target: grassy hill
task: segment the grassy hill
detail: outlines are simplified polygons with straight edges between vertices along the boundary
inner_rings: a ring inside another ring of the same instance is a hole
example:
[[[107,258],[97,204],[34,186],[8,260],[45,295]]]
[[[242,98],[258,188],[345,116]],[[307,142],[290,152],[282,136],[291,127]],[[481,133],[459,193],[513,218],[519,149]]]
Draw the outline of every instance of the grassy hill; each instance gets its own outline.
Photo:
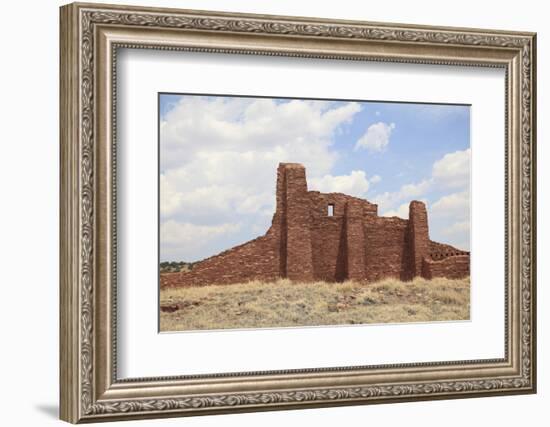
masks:
[[[460,320],[468,320],[470,315],[470,278],[455,280],[440,278],[429,280],[417,278],[410,282],[389,279],[374,283],[345,282],[341,283],[294,283],[284,279],[270,284],[257,281],[242,284],[162,289],[160,294],[161,302],[160,325],[162,331],[201,330],[210,329],[278,327],[379,323],[422,322]]]

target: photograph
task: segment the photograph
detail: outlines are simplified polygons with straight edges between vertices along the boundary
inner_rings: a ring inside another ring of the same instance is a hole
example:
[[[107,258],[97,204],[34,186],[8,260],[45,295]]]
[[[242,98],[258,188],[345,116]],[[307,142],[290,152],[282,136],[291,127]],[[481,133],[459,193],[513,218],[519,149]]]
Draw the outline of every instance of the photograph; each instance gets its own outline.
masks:
[[[56,375],[53,400],[37,400],[40,420],[58,407],[58,418],[71,423],[103,422],[202,416],[250,417],[252,423],[280,425],[285,411],[316,414],[318,408],[370,405],[367,416],[390,425],[416,417],[409,411],[429,400],[434,421],[447,421],[453,405],[465,405],[457,424],[474,424],[479,415],[467,399],[496,396],[477,408],[513,425],[538,420],[544,403],[536,395],[541,343],[536,337],[540,321],[537,256],[538,211],[537,124],[537,76],[545,60],[539,56],[543,13],[531,13],[523,20],[517,8],[477,5],[443,13],[436,7],[389,7],[374,13],[356,3],[325,9],[292,3],[287,6],[190,4],[138,5],[71,3],[54,10],[43,5],[28,15],[46,43],[28,62],[18,42],[16,59],[31,70],[43,62],[59,75],[57,83],[39,85],[56,96],[29,127],[29,115],[18,114],[19,131],[4,139],[21,154],[8,156],[15,193],[22,195],[13,212],[36,212],[40,231],[56,234],[56,241],[38,249],[48,277],[59,275],[59,292],[38,285],[40,307],[23,316],[18,298],[8,299],[15,309],[7,318],[28,320],[28,329],[12,328],[19,341],[33,333],[52,347],[41,319],[51,319],[44,310],[58,312],[52,321],[59,344],[28,378],[47,385],[44,375]],[[28,159],[29,146],[19,142],[24,129],[40,151],[29,175],[15,159]],[[20,97],[21,84],[10,86],[19,103],[53,99],[35,88],[41,79],[26,79],[35,97]],[[13,221],[5,221],[15,233],[11,253],[28,252],[28,244]],[[522,410],[503,411],[494,403],[515,398],[531,403]],[[59,146],[45,154],[47,129],[59,133]],[[58,198],[43,186],[54,171]],[[321,425],[347,421],[340,411],[329,423],[323,410]],[[54,227],[41,224],[43,210],[56,219]],[[59,208],[42,210],[41,197]],[[20,188],[20,178],[28,175],[28,188]],[[26,404],[11,412],[30,414]],[[15,355],[37,353],[30,347]]]
[[[320,99],[208,94],[158,93],[159,206],[159,326],[160,332],[453,321],[470,320],[470,157],[470,105],[363,100]]]

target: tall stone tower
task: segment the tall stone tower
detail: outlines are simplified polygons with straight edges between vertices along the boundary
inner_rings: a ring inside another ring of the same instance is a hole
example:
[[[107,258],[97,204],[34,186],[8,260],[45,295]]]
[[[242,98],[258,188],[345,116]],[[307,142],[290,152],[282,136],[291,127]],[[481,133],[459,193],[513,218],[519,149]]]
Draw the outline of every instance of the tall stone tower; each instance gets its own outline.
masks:
[[[314,277],[313,270],[311,234],[310,229],[310,200],[308,193],[305,169],[303,165],[294,163],[281,163],[278,168],[276,197],[277,203],[277,212],[280,216],[281,231],[280,242],[281,246],[280,269],[281,276],[298,281],[312,281]]]
[[[422,275],[422,259],[429,254],[429,243],[428,220],[426,207],[424,203],[419,201],[413,200],[409,206],[409,220],[408,229],[411,260],[411,278]]]

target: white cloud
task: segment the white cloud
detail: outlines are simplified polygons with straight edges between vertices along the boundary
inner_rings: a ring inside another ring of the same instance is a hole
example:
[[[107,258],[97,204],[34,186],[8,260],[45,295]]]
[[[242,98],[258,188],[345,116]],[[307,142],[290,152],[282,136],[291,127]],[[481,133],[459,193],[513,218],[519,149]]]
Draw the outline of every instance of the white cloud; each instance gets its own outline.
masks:
[[[161,216],[168,216],[174,213],[178,209],[181,204],[183,195],[174,187],[174,183],[166,180],[165,176],[162,173],[160,176],[160,187],[163,189],[160,192],[160,212]]]
[[[415,183],[405,184],[397,192],[385,192],[374,197],[373,201],[378,204],[381,210],[386,210],[391,209],[396,211],[398,204],[404,200],[409,201],[424,195],[433,190],[460,189],[468,189],[470,180],[470,148],[462,151],[458,151],[444,155],[442,158],[435,161],[432,167],[432,174],[430,177]]]
[[[460,192],[454,193],[442,197],[431,206],[431,211],[434,216],[443,217],[464,218],[469,217],[470,209],[470,194],[468,190]]]
[[[284,161],[301,162],[306,166],[309,179],[321,178],[329,174],[338,156],[331,148],[335,134],[361,110],[359,103],[337,103],[294,100],[282,103],[267,99],[183,96],[165,115],[161,124],[160,193],[161,230],[167,223],[173,232],[176,223],[187,228],[192,224],[202,224],[188,234],[202,233],[210,243],[204,243],[204,256],[212,255],[218,251],[219,243],[229,235],[224,225],[241,222],[248,225],[235,232],[243,242],[257,236],[260,229],[266,231],[275,207],[275,173],[278,163]],[[335,176],[337,184],[347,191],[349,185],[356,191],[365,191],[369,184],[362,181],[362,176],[350,176],[347,181]],[[171,259],[188,259],[183,240],[180,246],[171,248]]]
[[[448,243],[460,249],[466,250],[470,250],[470,195],[469,190],[464,190],[459,192],[448,194],[439,198],[436,202],[432,204],[429,211],[430,219],[430,233],[441,241]]]
[[[447,154],[442,158],[434,163],[432,170],[432,176],[439,186],[450,188],[458,188],[470,185],[469,184],[470,176],[470,164],[471,152],[469,148],[468,149]]]
[[[392,132],[396,127],[394,123],[389,124],[382,122],[378,122],[369,126],[369,127],[363,136],[356,142],[355,151],[363,148],[373,152],[381,152],[386,148],[389,142]]]
[[[469,233],[470,229],[470,222],[471,221],[467,220],[466,221],[462,221],[454,223],[445,229],[444,233],[447,235],[454,235],[458,234]]]
[[[420,182],[413,184],[407,184],[401,187],[399,193],[402,198],[410,198],[412,199],[419,196],[423,194],[430,188],[431,184],[431,180],[424,180]]]
[[[408,219],[409,217],[409,208],[410,202],[405,202],[407,203],[402,203],[397,209],[393,210],[389,210],[381,214],[381,216],[388,217],[396,216],[404,219]],[[422,199],[419,201],[422,201],[428,208],[428,200],[426,199]]]
[[[178,167],[193,160],[195,153],[201,152],[208,156],[217,153],[247,153],[251,156],[261,153],[265,156],[275,157],[285,154],[303,159],[314,159],[310,162],[317,168],[328,170],[334,161],[334,155],[326,150],[332,142],[332,135],[342,124],[349,123],[355,114],[360,111],[360,105],[356,103],[335,104],[323,102],[293,100],[289,102],[279,103],[271,99],[183,97],[172,110],[167,113],[161,126],[162,156],[161,160],[164,167]]]
[[[308,180],[310,190],[315,190],[327,193],[337,192],[359,197],[365,197],[370,185],[378,182],[382,179],[377,175],[373,176],[369,181],[364,171],[354,170],[348,175],[342,175],[334,176],[327,174],[320,178],[314,178]]]
[[[423,195],[429,190],[432,184],[432,180],[424,180],[417,183],[403,185],[397,192],[385,192],[374,197],[372,201],[379,205],[379,210],[384,211],[395,208],[398,204],[404,200],[408,202],[414,200]]]
[[[444,222],[439,225],[440,230],[440,234],[445,242],[449,243],[458,248],[463,250],[470,251],[470,222],[468,218],[466,220],[454,222],[452,221]]]
[[[170,220],[163,223],[160,228],[161,241],[169,245],[174,244],[180,245],[181,244],[195,244],[209,240],[220,235],[236,233],[240,228],[240,224],[226,223],[215,225],[200,225],[189,223],[182,223]]]
[[[169,220],[162,223],[160,227],[161,255],[161,259],[193,261],[203,258],[205,253],[208,253],[208,247],[218,240],[230,238],[241,230],[241,225],[237,223],[225,223],[214,225],[200,225],[192,223],[182,222],[178,222],[174,220]]]
[[[273,205],[274,173],[280,161],[290,160],[305,163],[310,177],[321,176],[331,170],[336,155],[329,150],[334,132],[341,125],[350,121],[360,108],[356,103],[339,104],[329,109],[326,103],[303,101],[293,101],[280,104],[268,99],[216,98],[212,99],[184,97],[166,116],[161,129],[161,195],[161,212],[167,217],[188,214],[191,208],[196,214],[210,213],[243,207],[249,213],[260,211],[266,204]]]
[[[393,210],[389,210],[383,213],[382,214],[381,216],[387,217],[391,217],[396,216],[404,219],[408,219],[409,213],[409,203],[402,203],[397,209]]]

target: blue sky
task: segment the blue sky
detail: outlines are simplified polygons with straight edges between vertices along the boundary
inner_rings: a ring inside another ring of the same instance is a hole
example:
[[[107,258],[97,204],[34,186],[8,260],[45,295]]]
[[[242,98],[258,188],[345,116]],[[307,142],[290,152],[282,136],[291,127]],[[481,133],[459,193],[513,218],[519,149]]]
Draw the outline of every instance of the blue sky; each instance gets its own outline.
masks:
[[[470,106],[354,101],[299,100],[187,95],[160,95],[160,131],[161,261],[170,260],[196,261],[263,234],[269,226],[275,205],[274,197],[276,165],[280,162],[300,162],[306,165],[309,188],[325,192],[338,191],[364,198],[379,204],[379,215],[406,217],[409,200],[423,200],[428,206],[431,239],[469,250],[470,180]]]

